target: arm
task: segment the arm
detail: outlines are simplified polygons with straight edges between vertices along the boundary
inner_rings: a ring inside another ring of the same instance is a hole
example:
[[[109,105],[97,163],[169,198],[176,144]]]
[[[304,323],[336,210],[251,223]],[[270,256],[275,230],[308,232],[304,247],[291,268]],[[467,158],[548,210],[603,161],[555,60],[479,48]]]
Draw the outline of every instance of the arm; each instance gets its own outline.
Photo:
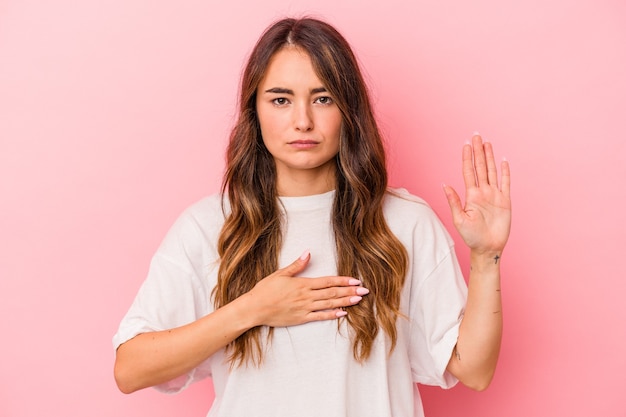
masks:
[[[492,147],[490,143],[484,143],[477,133],[472,140],[472,144],[463,147],[463,174],[466,190],[466,201],[464,207],[457,193],[451,187],[443,186],[452,212],[455,226],[470,249],[470,269],[468,289],[468,298],[464,317],[460,326],[458,340],[446,369],[465,385],[476,390],[486,389],[494,375],[500,348],[502,332],[502,310],[500,286],[500,268],[502,253],[509,235],[511,219],[510,184],[510,171],[508,162],[504,161],[501,166],[502,180],[499,187],[496,166]]]
[[[357,304],[368,291],[360,286],[360,281],[349,277],[297,278],[297,274],[304,270],[310,259],[308,252],[287,267],[277,271],[259,282],[252,290],[219,309],[187,325],[165,331],[142,333],[118,347],[113,374],[121,392],[128,393],[169,381],[188,372],[249,329],[262,325],[277,327],[295,325],[312,321],[336,319],[347,313],[339,308]]]

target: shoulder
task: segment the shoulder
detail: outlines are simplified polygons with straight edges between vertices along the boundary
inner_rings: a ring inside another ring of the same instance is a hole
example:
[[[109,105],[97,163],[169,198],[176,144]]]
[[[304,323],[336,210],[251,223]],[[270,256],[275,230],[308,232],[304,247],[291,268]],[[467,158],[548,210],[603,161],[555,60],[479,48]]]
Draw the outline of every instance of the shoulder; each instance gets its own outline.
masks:
[[[413,219],[424,217],[428,218],[432,216],[436,216],[431,208],[425,200],[412,194],[407,190],[403,188],[388,188],[383,203],[383,209],[385,216],[389,219],[391,217],[399,217],[404,220]]]
[[[207,227],[214,223],[221,223],[224,219],[224,211],[228,209],[228,199],[223,199],[221,193],[217,193],[203,198],[186,208],[179,217],[178,221],[191,222],[202,228]]]
[[[452,245],[452,241],[438,216],[425,200],[412,194],[404,188],[388,188],[383,204],[383,212],[388,225],[394,234],[396,234],[403,241],[409,237],[418,235],[425,240],[429,238],[443,241]]]
[[[179,216],[171,227],[161,244],[159,252],[169,254],[179,252],[183,252],[188,255],[197,252],[196,256],[209,247],[215,247],[220,232],[224,222],[224,210],[222,207],[222,194],[214,194],[201,199],[186,208]]]

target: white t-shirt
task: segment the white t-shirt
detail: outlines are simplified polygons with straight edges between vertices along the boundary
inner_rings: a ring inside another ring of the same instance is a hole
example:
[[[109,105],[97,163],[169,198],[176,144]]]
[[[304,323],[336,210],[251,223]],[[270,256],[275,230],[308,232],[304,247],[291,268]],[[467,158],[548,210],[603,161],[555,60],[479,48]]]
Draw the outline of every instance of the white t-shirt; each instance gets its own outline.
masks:
[[[323,321],[275,329],[261,367],[244,366],[230,370],[222,349],[191,372],[156,388],[169,392],[177,392],[193,382],[209,376],[213,378],[216,397],[207,417],[419,417],[424,415],[416,382],[448,388],[458,382],[445,370],[455,345],[467,295],[467,289],[454,252],[453,242],[437,217],[425,202],[403,190],[389,190],[384,201],[384,214],[390,228],[407,249],[409,260],[408,275],[402,291],[400,310],[404,316],[397,320],[398,338],[395,350],[389,355],[390,342],[383,330],[379,332],[368,360],[363,365],[355,361],[345,321],[338,331],[337,320]],[[114,348],[140,333],[169,329],[189,323],[214,311],[210,293],[216,284],[219,259],[215,246],[224,220],[220,195],[213,195],[189,207],[173,225],[152,260],[148,276],[113,339]],[[310,250],[311,261],[301,276],[313,277],[336,275],[335,246],[330,215],[334,196],[333,191],[320,195],[280,198],[286,212],[283,246],[278,262],[281,268],[293,262],[305,250]]]

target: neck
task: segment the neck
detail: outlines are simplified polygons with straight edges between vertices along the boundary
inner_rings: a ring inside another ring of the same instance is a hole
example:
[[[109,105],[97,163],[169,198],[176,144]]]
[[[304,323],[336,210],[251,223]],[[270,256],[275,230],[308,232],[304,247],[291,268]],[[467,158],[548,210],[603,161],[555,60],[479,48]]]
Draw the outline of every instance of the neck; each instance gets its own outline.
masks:
[[[296,197],[320,194],[336,189],[336,167],[334,162],[315,169],[299,170],[293,170],[277,168],[277,190],[279,196],[292,197]]]

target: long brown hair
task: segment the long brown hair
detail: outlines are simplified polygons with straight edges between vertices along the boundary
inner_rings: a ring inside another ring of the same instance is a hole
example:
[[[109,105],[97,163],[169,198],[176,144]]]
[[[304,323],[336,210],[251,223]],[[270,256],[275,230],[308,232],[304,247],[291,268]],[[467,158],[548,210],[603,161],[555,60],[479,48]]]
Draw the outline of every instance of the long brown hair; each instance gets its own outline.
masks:
[[[339,151],[336,157],[336,190],[332,216],[336,245],[339,275],[358,277],[371,292],[356,305],[349,307],[346,319],[350,327],[355,360],[365,361],[369,356],[380,327],[391,340],[391,350],[395,347],[397,336],[395,324],[399,313],[400,294],[407,267],[407,251],[389,229],[383,215],[382,205],[387,186],[384,146],[372,110],[366,86],[354,55],[344,37],[327,23],[311,18],[280,20],[269,27],[260,38],[252,52],[244,71],[241,84],[238,121],[232,131],[227,151],[227,165],[222,187],[223,194],[228,196],[229,212],[219,237],[218,250],[221,259],[217,285],[213,293],[216,308],[226,305],[253,288],[257,282],[278,269],[278,257],[281,247],[281,216],[276,188],[276,171],[273,158],[264,145],[256,112],[256,94],[271,57],[285,45],[294,45],[307,52],[310,57],[315,71],[343,114]],[[258,365],[262,360],[261,327],[255,327],[244,333],[229,345],[231,365],[239,365],[249,360]],[[273,334],[270,327],[268,337]]]

